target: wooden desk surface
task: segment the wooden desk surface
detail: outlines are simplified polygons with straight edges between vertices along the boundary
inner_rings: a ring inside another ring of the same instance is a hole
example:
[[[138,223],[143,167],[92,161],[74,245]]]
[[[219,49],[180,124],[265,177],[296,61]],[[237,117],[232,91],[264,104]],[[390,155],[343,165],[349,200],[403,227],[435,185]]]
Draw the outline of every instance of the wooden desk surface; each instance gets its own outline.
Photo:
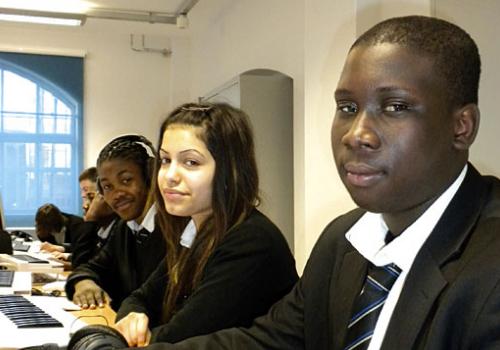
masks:
[[[89,309],[77,311],[68,311],[73,315],[78,318],[80,318],[82,322],[89,324],[101,324],[110,326],[114,324],[116,314],[109,305],[105,305],[103,308]],[[65,271],[61,274],[66,277],[72,272],[70,271]],[[64,294],[61,298],[67,298]],[[33,286],[37,286],[36,284]]]
[[[116,314],[108,304],[103,308],[90,309],[78,311],[71,311],[70,313],[84,322],[88,324],[97,324],[110,325],[108,326],[114,325],[115,316]]]

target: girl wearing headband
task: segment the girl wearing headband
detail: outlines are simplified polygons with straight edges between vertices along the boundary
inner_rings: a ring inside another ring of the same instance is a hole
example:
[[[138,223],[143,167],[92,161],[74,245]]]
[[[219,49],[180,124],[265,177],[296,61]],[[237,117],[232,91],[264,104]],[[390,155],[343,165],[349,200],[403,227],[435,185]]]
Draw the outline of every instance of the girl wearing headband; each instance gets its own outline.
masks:
[[[97,159],[98,187],[105,201],[121,219],[112,229],[111,237],[101,250],[86,263],[79,265],[68,278],[66,285],[66,291],[68,298],[84,308],[93,308],[104,305],[106,301],[111,300],[111,307],[117,310],[124,299],[143,283],[164,257],[165,245],[160,229],[155,223],[156,209],[152,188],[155,160],[155,151],[150,141],[140,135],[125,135],[114,139],[102,149]]]

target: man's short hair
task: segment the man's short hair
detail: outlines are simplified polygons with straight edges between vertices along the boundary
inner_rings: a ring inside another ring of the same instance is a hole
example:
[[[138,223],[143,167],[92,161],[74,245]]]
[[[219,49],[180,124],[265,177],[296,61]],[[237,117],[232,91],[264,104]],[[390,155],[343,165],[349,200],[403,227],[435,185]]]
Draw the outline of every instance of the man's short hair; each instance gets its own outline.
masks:
[[[448,96],[452,107],[461,106],[471,103],[478,104],[478,93],[481,64],[478,49],[474,41],[469,34],[459,27],[442,19],[420,16],[408,16],[389,19],[379,23],[360,36],[352,45],[351,49],[360,46],[372,46],[384,43],[396,44],[405,47],[414,52],[421,53],[428,56],[435,62],[436,72],[441,74],[445,80],[447,88],[444,93]]]
[[[97,182],[97,171],[96,167],[89,167],[81,172],[79,176],[79,182],[80,182],[84,180],[89,180],[95,183]]]

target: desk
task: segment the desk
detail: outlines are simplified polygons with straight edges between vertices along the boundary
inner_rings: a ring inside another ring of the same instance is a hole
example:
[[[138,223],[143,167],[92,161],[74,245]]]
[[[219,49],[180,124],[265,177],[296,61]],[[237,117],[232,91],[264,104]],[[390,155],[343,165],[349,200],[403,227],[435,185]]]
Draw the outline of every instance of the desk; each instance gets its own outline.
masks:
[[[98,308],[91,310],[91,309],[76,311],[69,312],[74,316],[78,318],[83,322],[87,324],[100,324],[112,326],[115,320],[116,314],[108,304],[103,308]]]
[[[108,326],[114,325],[115,321],[116,314],[114,310],[107,303],[104,308],[89,309],[69,312],[76,317],[80,317],[82,321],[88,324],[99,324],[110,325]],[[68,277],[70,273],[69,271],[63,271],[62,276]]]

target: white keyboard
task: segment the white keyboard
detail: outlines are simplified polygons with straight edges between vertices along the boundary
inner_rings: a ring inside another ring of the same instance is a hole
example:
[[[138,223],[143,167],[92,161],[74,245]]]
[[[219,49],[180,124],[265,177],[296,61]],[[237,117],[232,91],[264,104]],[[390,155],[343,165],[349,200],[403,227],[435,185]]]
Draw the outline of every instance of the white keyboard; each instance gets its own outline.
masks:
[[[35,296],[25,298],[30,302],[45,314],[46,314],[62,326],[54,326],[38,328],[20,328],[11,320],[4,313],[0,312],[0,327],[1,331],[0,342],[0,349],[18,349],[24,347],[40,345],[48,343],[55,343],[61,346],[65,346],[69,342],[70,334],[87,325],[62,308],[68,303],[66,299],[62,297]]]

